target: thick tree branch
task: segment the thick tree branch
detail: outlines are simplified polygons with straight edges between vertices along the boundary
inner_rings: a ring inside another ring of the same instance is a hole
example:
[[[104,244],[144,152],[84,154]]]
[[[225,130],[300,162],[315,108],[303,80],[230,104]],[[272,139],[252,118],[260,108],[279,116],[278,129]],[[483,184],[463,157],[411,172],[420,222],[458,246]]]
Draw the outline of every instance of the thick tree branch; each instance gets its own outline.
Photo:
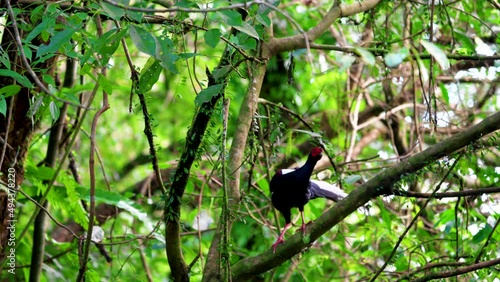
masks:
[[[243,102],[242,102],[238,117],[237,127],[233,137],[233,142],[229,152],[229,160],[228,169],[230,181],[228,187],[229,205],[233,210],[240,201],[240,178],[241,168],[244,156],[244,151],[252,119],[256,109],[261,88],[267,64],[262,64],[254,63],[254,65],[251,82],[247,89],[247,93]],[[217,232],[212,240],[211,246],[207,258],[207,263],[204,270],[203,281],[219,281],[219,272],[218,261],[220,257],[220,251],[219,247],[221,239],[221,233]],[[229,232],[232,227],[232,223],[227,223]],[[221,230],[222,226],[219,222],[217,230]]]
[[[165,231],[166,241],[166,252],[174,281],[189,281],[189,277],[188,268],[182,254],[182,247],[180,235],[181,228],[179,220],[181,204],[181,200],[186,186],[192,165],[194,161],[215,106],[222,95],[223,89],[218,93],[212,99],[202,104],[197,112],[192,125],[187,134],[185,147],[176,170],[164,210],[164,214],[166,227]],[[209,77],[208,87],[216,84],[215,80],[211,77],[210,73],[207,73]]]
[[[409,191],[401,191],[401,194],[396,196],[401,196],[419,198],[428,198],[433,197],[439,199],[444,198],[457,197],[478,196],[484,194],[500,193],[500,187],[491,187],[489,188],[473,189],[467,190],[450,192],[436,193],[432,196],[432,193],[424,193]]]
[[[458,268],[451,270],[428,274],[418,279],[413,280],[411,280],[416,282],[425,281],[456,276],[470,272],[500,264],[500,258],[495,259],[478,263]]]
[[[282,38],[272,38],[268,44],[268,48],[272,51],[272,55],[279,53],[308,47],[310,41],[312,42],[328,30],[333,23],[339,18],[349,16],[367,11],[375,7],[381,0],[367,0],[365,1],[356,1],[355,3],[347,5],[345,4],[340,4],[340,1],[334,1],[334,3],[328,12],[316,26],[304,33]]]
[[[269,270],[281,264],[300,252],[310,244],[350,214],[360,207],[364,205],[373,198],[385,194],[393,194],[391,187],[404,176],[415,172],[423,168],[434,161],[442,157],[450,154],[464,147],[490,133],[500,129],[500,112],[497,112],[476,125],[462,132],[458,133],[443,141],[409,158],[405,161],[393,166],[391,169],[386,169],[353,191],[343,200],[322,215],[311,224],[306,227],[306,233],[308,233],[310,238],[310,242],[303,242],[302,234],[299,232],[288,239],[285,244],[279,246],[275,255],[270,247],[267,251],[257,256],[245,258],[237,263],[233,266],[233,281],[242,281]]]

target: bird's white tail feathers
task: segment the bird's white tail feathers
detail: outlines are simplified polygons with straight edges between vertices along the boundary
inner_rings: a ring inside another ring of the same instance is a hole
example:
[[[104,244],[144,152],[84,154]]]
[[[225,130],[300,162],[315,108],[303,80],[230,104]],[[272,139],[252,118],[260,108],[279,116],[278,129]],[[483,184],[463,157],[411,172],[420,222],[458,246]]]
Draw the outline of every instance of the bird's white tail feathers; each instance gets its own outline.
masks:
[[[337,202],[341,200],[347,196],[348,195],[335,184],[331,184],[327,182],[318,180],[310,180],[310,185],[311,199],[318,198],[318,197],[327,198]]]

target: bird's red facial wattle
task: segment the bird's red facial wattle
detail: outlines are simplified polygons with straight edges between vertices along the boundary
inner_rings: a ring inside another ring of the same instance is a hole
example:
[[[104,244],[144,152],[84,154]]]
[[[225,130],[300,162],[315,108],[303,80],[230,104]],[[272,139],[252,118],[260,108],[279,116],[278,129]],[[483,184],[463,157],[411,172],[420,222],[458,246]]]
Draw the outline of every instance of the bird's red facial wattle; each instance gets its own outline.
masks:
[[[312,149],[311,154],[312,157],[319,157],[317,156],[321,157],[322,155],[322,149],[320,147],[316,147]]]

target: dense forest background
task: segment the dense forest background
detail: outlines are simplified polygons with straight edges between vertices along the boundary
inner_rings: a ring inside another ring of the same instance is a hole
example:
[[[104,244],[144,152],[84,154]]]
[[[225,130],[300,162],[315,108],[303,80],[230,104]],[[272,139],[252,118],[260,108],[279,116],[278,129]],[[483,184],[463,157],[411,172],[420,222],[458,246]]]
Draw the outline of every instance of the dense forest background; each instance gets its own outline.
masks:
[[[0,259],[2,281],[426,281],[436,279],[455,281],[498,281],[500,274],[500,184],[500,93],[499,86],[500,3],[496,1],[395,1],[361,0],[335,1],[313,0],[291,1],[187,1],[142,0],[62,1],[6,0],[1,3],[0,96],[0,164],[2,188],[0,192]],[[269,182],[276,169],[299,167],[314,146],[323,147],[325,154],[311,177],[335,184],[350,195],[338,203],[316,198],[305,207],[306,234],[297,231],[301,219],[297,210],[292,211],[294,226],[286,234],[285,241],[274,254],[271,248],[285,222],[270,203]]]

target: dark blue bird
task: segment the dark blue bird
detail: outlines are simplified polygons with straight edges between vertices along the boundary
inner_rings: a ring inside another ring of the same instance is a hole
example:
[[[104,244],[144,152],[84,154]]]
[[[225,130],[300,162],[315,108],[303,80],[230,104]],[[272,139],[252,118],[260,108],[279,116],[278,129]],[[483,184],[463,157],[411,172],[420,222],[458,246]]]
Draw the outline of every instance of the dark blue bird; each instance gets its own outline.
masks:
[[[344,192],[333,185],[323,181],[310,180],[311,175],[316,164],[322,158],[322,149],[318,147],[312,149],[305,164],[301,167],[293,170],[287,169],[282,169],[278,170],[271,180],[270,184],[271,198],[273,206],[285,217],[285,225],[277,240],[273,245],[273,251],[275,252],[278,245],[284,241],[284,234],[291,224],[291,208],[298,208],[301,214],[302,222],[301,230],[305,233],[304,207],[310,199],[319,198],[319,197],[339,201],[347,195]]]

